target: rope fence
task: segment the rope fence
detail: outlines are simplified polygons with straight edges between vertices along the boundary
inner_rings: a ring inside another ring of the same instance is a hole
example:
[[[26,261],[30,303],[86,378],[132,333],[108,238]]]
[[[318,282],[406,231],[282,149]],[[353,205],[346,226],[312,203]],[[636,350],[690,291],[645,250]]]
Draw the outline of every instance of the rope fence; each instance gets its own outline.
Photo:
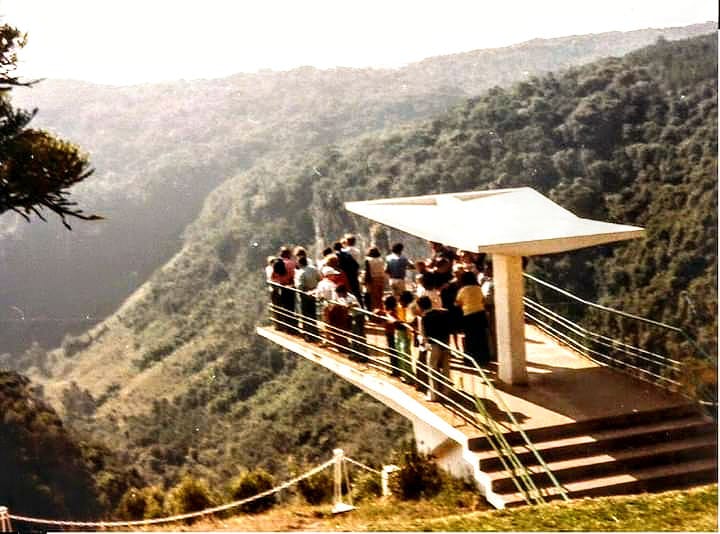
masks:
[[[348,457],[346,457],[345,460],[350,463],[359,467],[369,472],[371,472],[379,475],[382,474],[382,471],[372,468]]]
[[[137,527],[178,522],[203,516],[207,516],[239,507],[250,502],[273,495],[317,474],[333,465],[335,472],[333,513],[344,512],[353,508],[352,504],[348,505],[342,502],[342,493],[337,489],[343,482],[350,488],[348,473],[344,463],[349,462],[381,476],[382,473],[344,455],[343,449],[334,449],[333,458],[273,488],[243,499],[199,511],[152,519],[116,521],[75,521],[40,518],[10,513],[7,506],[0,506],[0,532],[13,532],[11,520],[31,524],[62,528],[96,528],[101,529],[127,527]]]

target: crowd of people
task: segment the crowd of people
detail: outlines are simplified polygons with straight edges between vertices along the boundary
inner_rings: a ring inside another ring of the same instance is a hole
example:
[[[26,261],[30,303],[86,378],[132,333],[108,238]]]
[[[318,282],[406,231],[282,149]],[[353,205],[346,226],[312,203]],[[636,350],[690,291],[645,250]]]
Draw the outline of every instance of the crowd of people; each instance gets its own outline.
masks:
[[[348,235],[323,251],[319,261],[311,262],[304,247],[281,247],[277,257],[268,258],[265,274],[270,285],[277,327],[295,334],[302,333],[308,341],[326,340],[352,358],[362,360],[368,349],[356,340],[364,338],[365,322],[369,320],[383,326],[389,352],[391,373],[406,381],[413,375],[429,401],[436,401],[444,388],[438,374],[449,379],[450,343],[484,367],[494,358],[493,299],[492,265],[485,262],[485,255],[456,249],[430,241],[428,257],[414,261],[405,255],[403,243],[395,243],[385,257],[377,246],[371,246],[363,255],[357,247],[356,236]],[[322,322],[318,323],[318,301],[323,301]],[[416,347],[415,372],[411,347]],[[321,334],[319,325],[328,325]]]

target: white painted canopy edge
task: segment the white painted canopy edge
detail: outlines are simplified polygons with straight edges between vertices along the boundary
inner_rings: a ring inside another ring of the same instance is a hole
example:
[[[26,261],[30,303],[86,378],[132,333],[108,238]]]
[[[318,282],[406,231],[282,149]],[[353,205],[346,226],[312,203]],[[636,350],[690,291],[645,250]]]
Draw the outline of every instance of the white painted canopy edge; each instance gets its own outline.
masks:
[[[580,218],[531,188],[530,187],[371,200],[345,203],[346,210],[416,236],[464,250],[522,256],[550,254],[644,236],[644,228]]]

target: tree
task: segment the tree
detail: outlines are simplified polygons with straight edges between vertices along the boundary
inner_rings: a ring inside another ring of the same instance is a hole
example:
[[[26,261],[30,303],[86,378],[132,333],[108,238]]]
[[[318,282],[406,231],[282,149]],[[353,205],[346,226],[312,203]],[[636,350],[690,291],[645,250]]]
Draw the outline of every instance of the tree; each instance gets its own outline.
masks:
[[[8,211],[15,211],[29,221],[32,214],[45,221],[44,210],[49,210],[57,214],[66,228],[71,229],[66,217],[73,217],[84,220],[98,220],[102,217],[85,213],[77,207],[77,203],[69,198],[69,188],[91,175],[93,171],[89,166],[87,157],[73,144],[55,137],[51,133],[27,127],[37,110],[29,111],[13,109],[9,99],[10,91],[17,86],[32,86],[36,81],[23,82],[14,76],[17,59],[17,50],[25,46],[26,36],[13,27],[3,23],[0,27],[0,215]]]

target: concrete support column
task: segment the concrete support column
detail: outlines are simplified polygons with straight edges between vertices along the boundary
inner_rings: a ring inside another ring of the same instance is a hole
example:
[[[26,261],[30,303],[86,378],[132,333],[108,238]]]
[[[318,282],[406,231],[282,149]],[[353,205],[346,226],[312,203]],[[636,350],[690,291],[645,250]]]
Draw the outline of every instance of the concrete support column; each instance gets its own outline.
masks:
[[[523,385],[528,383],[526,364],[524,321],[524,282],[521,256],[512,256],[493,254],[494,303],[498,356],[499,378],[504,382],[515,385]]]
[[[463,447],[457,442],[448,438],[448,436],[419,419],[412,420],[416,443],[419,452],[431,455],[435,458],[435,463],[441,468],[455,477],[460,478],[472,477],[474,473],[472,465],[468,463],[463,454]]]

